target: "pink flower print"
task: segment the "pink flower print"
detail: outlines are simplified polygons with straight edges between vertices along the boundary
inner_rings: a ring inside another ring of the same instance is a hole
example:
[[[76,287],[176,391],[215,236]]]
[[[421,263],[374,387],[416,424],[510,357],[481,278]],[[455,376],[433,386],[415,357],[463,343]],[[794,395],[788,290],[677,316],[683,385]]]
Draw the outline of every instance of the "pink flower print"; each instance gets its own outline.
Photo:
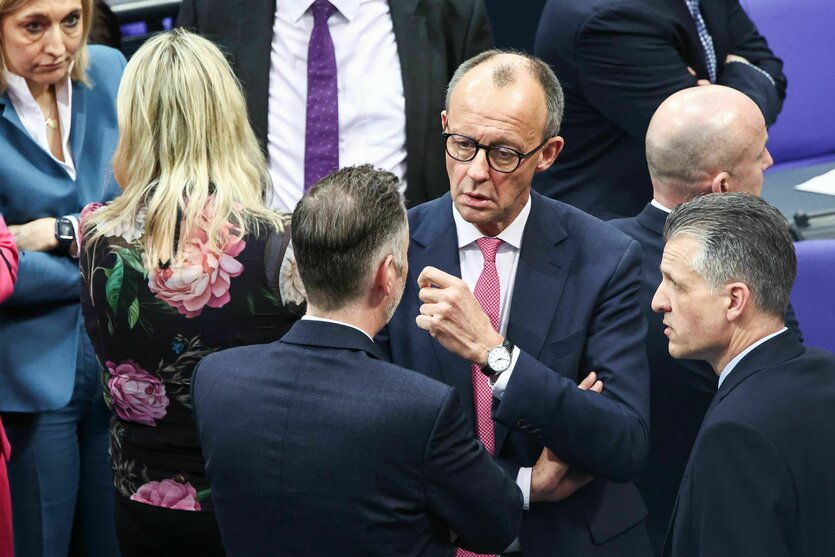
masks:
[[[169,402],[164,386],[160,379],[154,377],[132,360],[125,360],[118,364],[108,361],[106,366],[112,377],[108,381],[108,386],[112,396],[112,404],[116,413],[121,419],[150,426],[156,426],[156,422],[166,415]]]
[[[231,234],[232,226],[228,224],[221,233],[225,236],[225,242],[220,252],[212,248],[205,233],[201,230],[181,244],[180,252],[170,266],[164,269],[152,269],[149,273],[148,281],[149,287],[156,297],[176,309],[188,318],[198,317],[206,306],[217,308],[224,306],[230,299],[229,291],[231,278],[239,276],[243,270],[243,265],[234,258],[245,249],[245,242]]]
[[[197,494],[196,489],[188,482],[182,483],[169,479],[165,479],[160,482],[152,481],[142,485],[130,498],[131,500],[159,507],[179,510],[198,511],[202,508],[196,498]]]

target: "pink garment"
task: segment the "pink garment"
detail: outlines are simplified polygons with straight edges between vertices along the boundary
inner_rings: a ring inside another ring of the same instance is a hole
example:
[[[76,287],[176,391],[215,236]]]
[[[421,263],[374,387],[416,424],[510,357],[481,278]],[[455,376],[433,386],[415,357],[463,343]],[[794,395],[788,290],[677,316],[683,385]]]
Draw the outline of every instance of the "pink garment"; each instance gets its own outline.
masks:
[[[0,557],[14,557],[13,547],[11,505],[6,463],[9,458],[11,450],[0,420]],[[0,303],[10,296],[17,276],[18,260],[18,253],[13,236],[9,231],[2,216],[0,216],[0,265]]]

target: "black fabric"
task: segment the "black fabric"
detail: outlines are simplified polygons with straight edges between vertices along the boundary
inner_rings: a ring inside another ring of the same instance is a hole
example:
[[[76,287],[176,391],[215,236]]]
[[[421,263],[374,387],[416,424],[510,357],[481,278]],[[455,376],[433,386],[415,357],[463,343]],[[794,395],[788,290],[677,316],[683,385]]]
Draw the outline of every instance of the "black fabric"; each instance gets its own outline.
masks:
[[[188,556],[213,557],[226,557],[219,531],[213,512],[198,512],[168,509],[135,502],[117,494],[115,508],[115,523],[120,546],[121,557],[181,557]]]

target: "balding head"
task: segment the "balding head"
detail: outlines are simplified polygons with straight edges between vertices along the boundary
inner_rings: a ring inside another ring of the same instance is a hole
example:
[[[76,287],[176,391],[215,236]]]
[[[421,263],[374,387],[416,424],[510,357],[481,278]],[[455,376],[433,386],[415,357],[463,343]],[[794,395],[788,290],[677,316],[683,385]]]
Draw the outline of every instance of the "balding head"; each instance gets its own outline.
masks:
[[[650,123],[646,139],[646,154],[656,200],[669,208],[701,194],[735,191],[759,195],[762,189],[763,173],[773,162],[765,146],[767,135],[764,118],[757,105],[746,95],[734,89],[718,85],[709,85],[685,89],[672,95],[659,106]]]

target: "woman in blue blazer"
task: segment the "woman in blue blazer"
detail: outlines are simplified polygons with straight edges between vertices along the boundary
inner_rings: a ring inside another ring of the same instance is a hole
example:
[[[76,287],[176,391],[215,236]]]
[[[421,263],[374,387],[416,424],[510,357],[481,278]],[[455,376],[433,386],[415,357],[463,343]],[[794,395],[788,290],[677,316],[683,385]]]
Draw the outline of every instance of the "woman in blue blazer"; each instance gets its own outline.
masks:
[[[76,238],[78,213],[87,203],[110,199],[119,191],[112,177],[111,160],[118,136],[114,101],[125,60],[118,50],[85,46],[92,15],[92,0],[0,0],[0,210],[9,224],[20,249],[18,280],[14,293],[0,310],[0,411],[13,450],[8,465],[11,489],[16,554],[26,556],[67,556],[72,541],[73,551],[86,555],[118,555],[113,525],[113,486],[107,458],[109,413],[103,404],[96,360],[82,324]]]

